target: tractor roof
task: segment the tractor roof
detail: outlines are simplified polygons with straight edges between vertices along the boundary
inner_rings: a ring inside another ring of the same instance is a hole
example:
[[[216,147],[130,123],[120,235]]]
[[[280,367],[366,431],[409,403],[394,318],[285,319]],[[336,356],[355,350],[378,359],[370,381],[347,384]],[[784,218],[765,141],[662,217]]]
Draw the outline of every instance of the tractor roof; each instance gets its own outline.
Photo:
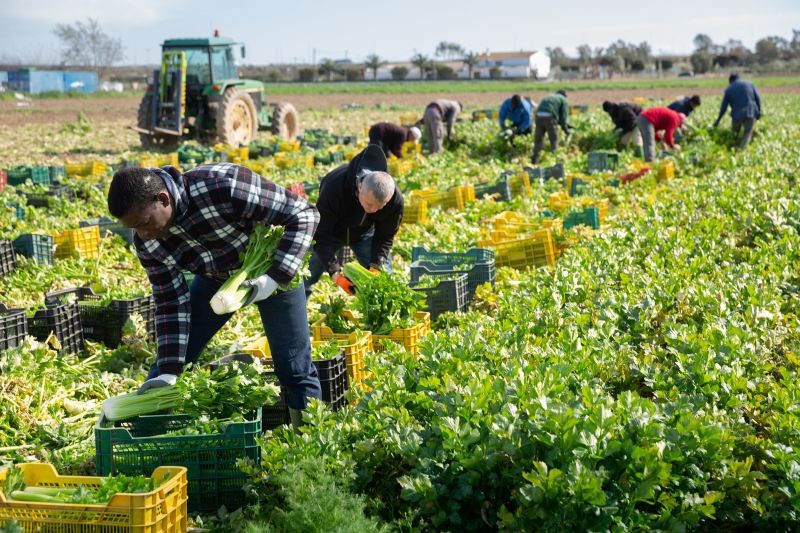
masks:
[[[226,37],[208,37],[206,38],[182,38],[165,40],[162,46],[167,47],[197,47],[220,46],[228,46],[236,43],[233,39]]]

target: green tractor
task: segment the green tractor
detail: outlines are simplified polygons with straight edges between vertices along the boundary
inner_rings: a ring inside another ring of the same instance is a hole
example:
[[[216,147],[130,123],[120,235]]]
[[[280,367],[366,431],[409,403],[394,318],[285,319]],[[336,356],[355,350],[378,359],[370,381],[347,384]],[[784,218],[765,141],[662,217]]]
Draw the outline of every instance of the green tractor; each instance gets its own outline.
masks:
[[[298,133],[299,123],[297,112],[291,104],[280,103],[270,106],[265,102],[265,85],[259,81],[239,79],[234,60],[234,45],[239,44],[228,38],[216,36],[210,38],[182,39],[169,39],[162,44],[162,69],[154,72],[153,81],[139,105],[137,127],[144,148],[173,148],[186,139],[196,139],[205,144],[223,143],[232,146],[244,146],[255,140],[258,129],[267,129],[286,139],[293,140]],[[245,47],[241,45],[241,56],[245,57]]]

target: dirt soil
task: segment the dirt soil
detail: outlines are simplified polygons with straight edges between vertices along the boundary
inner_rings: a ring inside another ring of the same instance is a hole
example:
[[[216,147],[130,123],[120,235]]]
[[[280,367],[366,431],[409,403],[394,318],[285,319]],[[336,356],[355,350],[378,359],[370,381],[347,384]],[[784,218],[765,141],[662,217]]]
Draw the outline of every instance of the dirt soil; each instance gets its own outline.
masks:
[[[79,112],[83,112],[89,120],[120,121],[134,123],[139,103],[137,98],[110,97],[85,99],[53,99],[26,101],[0,101],[0,123],[5,129],[34,124],[60,124],[74,120]],[[466,107],[496,107],[509,95],[504,92],[432,94],[344,94],[282,96],[275,99],[292,102],[299,111],[310,109],[332,109],[353,104],[368,108],[379,103],[410,107],[415,106],[422,107],[435,98],[446,97],[462,101]],[[664,89],[636,90],[623,89],[611,90],[586,90],[574,91],[569,94],[570,103],[595,105],[607,100],[621,101],[639,97],[669,100],[686,93],[714,96],[720,95],[719,89],[709,88],[688,90]],[[800,93],[800,86],[767,87],[758,90],[763,94]],[[534,91],[524,94],[537,101],[548,93],[544,91]]]

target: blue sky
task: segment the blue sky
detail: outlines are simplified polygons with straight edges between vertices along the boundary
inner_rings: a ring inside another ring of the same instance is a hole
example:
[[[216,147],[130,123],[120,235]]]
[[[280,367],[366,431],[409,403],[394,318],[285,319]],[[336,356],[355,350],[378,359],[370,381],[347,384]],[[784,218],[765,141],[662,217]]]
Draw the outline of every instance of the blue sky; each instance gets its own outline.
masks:
[[[540,49],[550,46],[561,46],[572,56],[577,45],[605,46],[619,38],[635,42],[648,40],[654,52],[675,53],[691,52],[693,36],[701,32],[709,34],[717,43],[739,38],[751,49],[757,39],[771,34],[791,38],[791,28],[800,29],[800,0],[699,0],[643,1],[581,0],[517,1],[507,0],[402,0],[395,2],[355,0],[322,1],[286,0],[280,2],[241,0],[1,0],[0,5],[0,58],[19,57],[24,61],[55,62],[59,59],[58,44],[51,30],[58,23],[70,23],[90,17],[97,18],[106,32],[122,39],[127,64],[157,63],[160,44],[167,37],[209,36],[214,28],[247,44],[247,63],[310,62],[313,57],[349,58],[357,62],[372,52],[391,60],[406,60],[417,51],[431,56],[439,40],[454,41],[473,51],[495,50]]]

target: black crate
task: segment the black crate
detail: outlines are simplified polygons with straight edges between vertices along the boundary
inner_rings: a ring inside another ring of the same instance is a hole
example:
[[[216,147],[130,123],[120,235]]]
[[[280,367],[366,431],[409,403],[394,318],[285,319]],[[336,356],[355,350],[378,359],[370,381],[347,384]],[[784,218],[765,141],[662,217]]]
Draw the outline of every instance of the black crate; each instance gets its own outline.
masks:
[[[12,242],[7,240],[0,240],[0,276],[4,276],[13,272],[16,267],[16,261]]]
[[[528,173],[529,177],[533,180],[534,179],[546,180],[551,179],[563,179],[565,176],[564,167],[563,163],[559,163],[549,167],[524,167],[523,170]]]
[[[339,355],[331,359],[322,361],[316,360],[313,362],[317,370],[322,392],[322,400],[330,404],[333,411],[338,411],[344,404],[344,396],[348,389],[348,385],[344,350],[343,348]]]
[[[463,274],[455,275],[448,273],[432,273],[430,277],[443,278],[436,286],[428,288],[415,288],[414,283],[410,284],[413,289],[426,295],[427,309],[431,316],[431,320],[435,320],[442,313],[448,311],[462,312],[467,308],[469,296],[468,291],[468,274]]]
[[[495,265],[494,252],[487,249],[476,248],[463,253],[430,252],[421,247],[413,247],[412,252],[412,261],[410,272],[412,283],[417,283],[423,275],[439,275],[448,274],[455,275],[467,273],[468,279],[468,304],[471,300],[478,286],[489,281],[494,286],[495,272]]]
[[[13,248],[15,252],[26,257],[34,259],[39,264],[53,264],[54,250],[55,246],[54,241],[54,237],[50,235],[30,234],[23,234],[13,241]]]
[[[0,303],[0,352],[20,345],[28,333],[28,323],[26,314],[24,309],[9,309]]]
[[[52,332],[61,344],[61,351],[69,353],[76,353],[81,351],[84,346],[83,332],[77,303],[59,303],[52,305],[46,304],[45,309],[36,311],[35,315],[29,320],[29,328],[31,335],[42,341],[46,340]]]
[[[510,201],[512,198],[512,194],[510,188],[508,179],[507,178],[493,184],[479,184],[474,187],[476,199],[482,199],[486,196],[494,197],[498,200],[503,201]]]
[[[145,322],[148,340],[155,341],[155,308],[152,296],[146,296],[123,300],[113,300],[108,305],[102,306],[97,304],[104,296],[95,294],[89,287],[81,287],[52,292],[46,295],[46,303],[54,304],[67,301],[74,295],[78,306],[84,335],[86,339],[103,342],[108,347],[117,347],[121,342],[124,325],[132,314],[136,313],[140,314]]]
[[[55,198],[60,198],[69,201],[74,200],[75,196],[74,192],[70,187],[62,185],[53,185],[48,191],[41,193],[25,193],[27,200],[27,205],[34,207],[42,207],[46,208],[50,207],[51,200]]]
[[[79,227],[87,227],[97,225],[100,229],[101,238],[105,236],[107,231],[120,236],[124,241],[130,245],[133,245],[133,239],[135,234],[135,230],[126,227],[120,223],[113,220],[107,217],[98,217],[82,221],[79,223]]]

